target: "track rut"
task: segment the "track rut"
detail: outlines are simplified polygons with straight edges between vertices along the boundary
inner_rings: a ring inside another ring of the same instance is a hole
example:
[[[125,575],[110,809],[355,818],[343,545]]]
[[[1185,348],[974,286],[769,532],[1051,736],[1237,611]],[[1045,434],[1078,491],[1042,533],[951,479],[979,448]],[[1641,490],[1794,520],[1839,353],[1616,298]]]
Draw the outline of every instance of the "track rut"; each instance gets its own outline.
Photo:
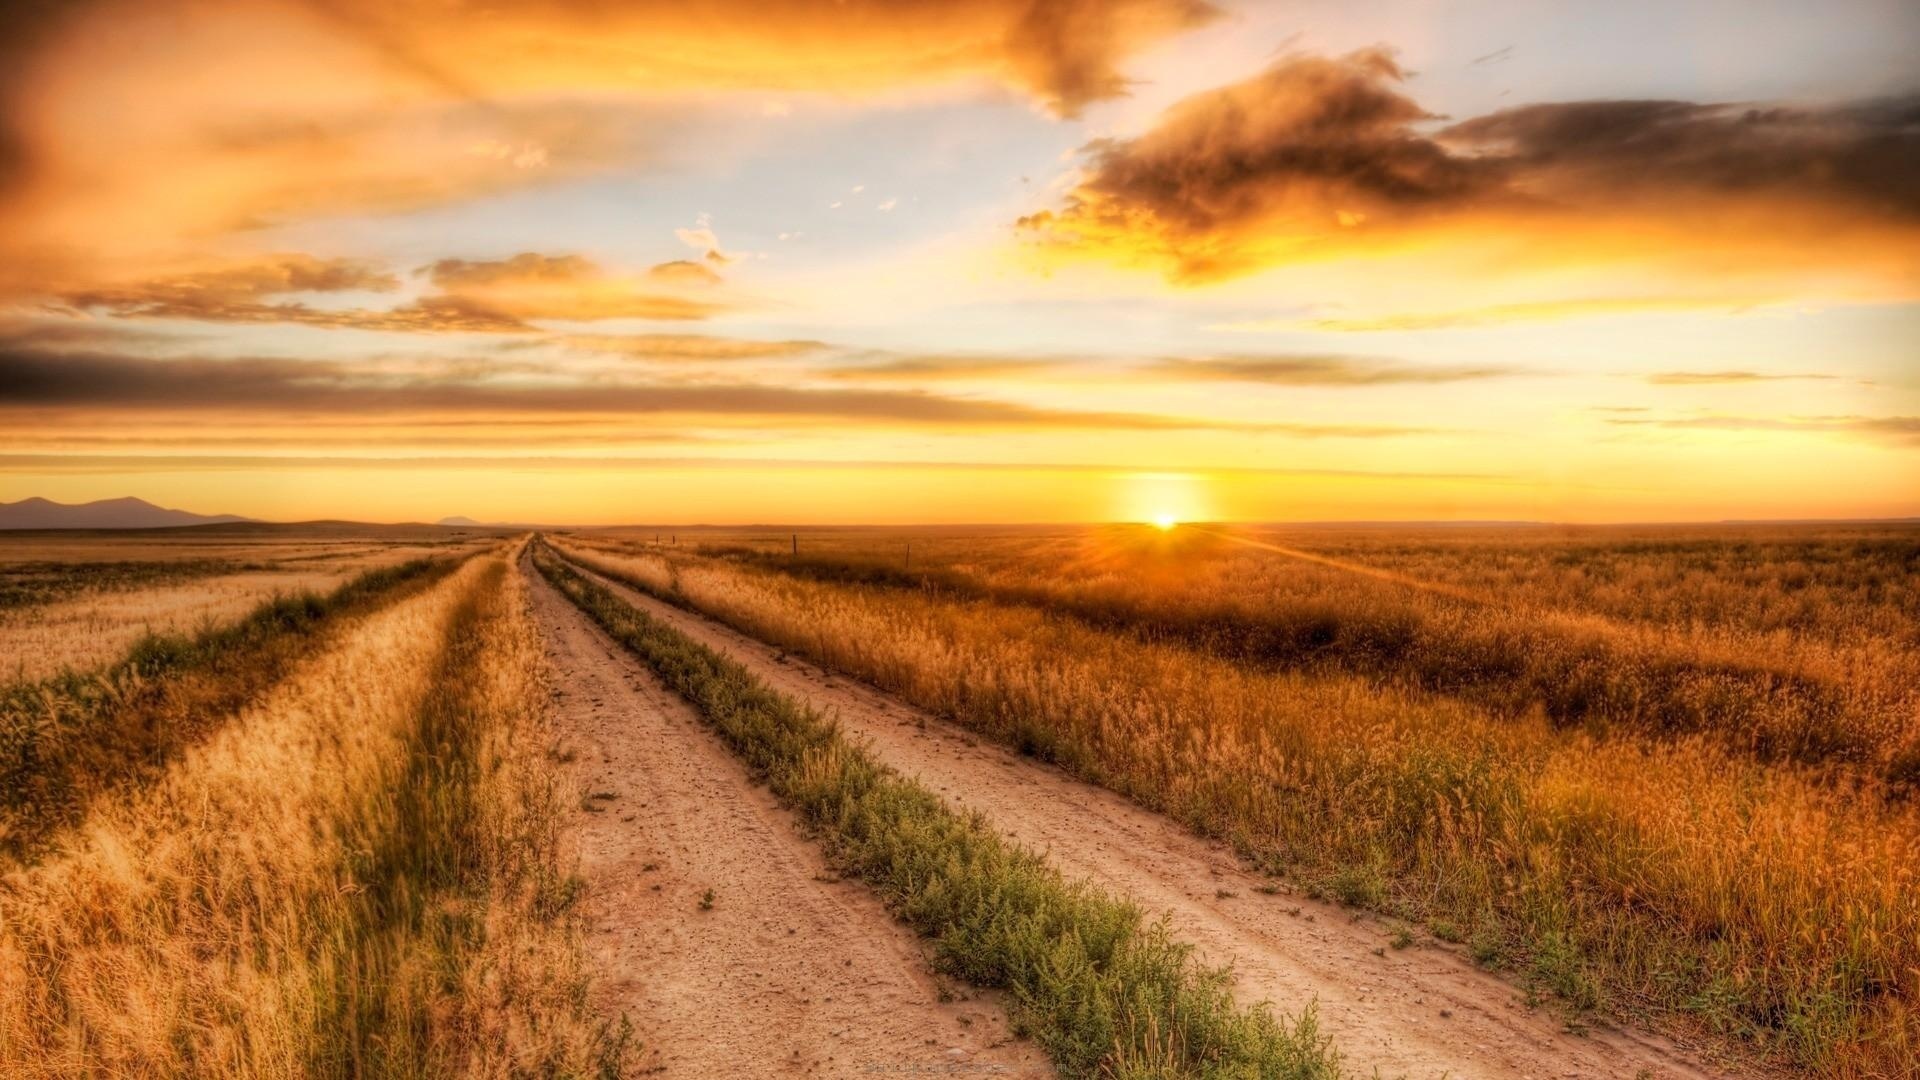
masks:
[[[1040,1049],[1011,1035],[1004,1012],[991,997],[935,979],[921,943],[858,881],[837,881],[816,848],[802,838],[793,819],[723,746],[688,706],[524,563],[534,619],[544,638],[554,697],[551,721],[581,797],[578,827],[598,1009],[606,1017],[627,1016],[640,1047],[637,1072],[691,1077],[848,1076],[965,1072],[999,1076],[1052,1076]]]

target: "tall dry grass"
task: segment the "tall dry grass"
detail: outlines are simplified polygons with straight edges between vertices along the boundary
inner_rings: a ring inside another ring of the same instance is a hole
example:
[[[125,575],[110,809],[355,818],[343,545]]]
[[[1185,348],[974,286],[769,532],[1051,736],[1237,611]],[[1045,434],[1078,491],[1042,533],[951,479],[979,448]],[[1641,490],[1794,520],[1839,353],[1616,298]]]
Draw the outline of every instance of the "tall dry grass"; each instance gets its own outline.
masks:
[[[468,554],[478,543],[440,544],[319,545],[286,541],[213,543],[167,542],[139,539],[71,541],[68,547],[0,538],[0,685],[43,680],[69,670],[90,671],[117,660],[146,635],[194,634],[229,625],[272,597],[329,591],[360,575],[421,559]]]
[[[823,582],[717,559],[599,553],[570,544],[576,559],[880,686],[1232,842],[1248,856],[1337,898],[1427,923],[1439,937],[1465,941],[1476,956],[1584,1009],[1722,1033],[1743,1046],[1820,1076],[1910,1076],[1920,1067],[1920,815],[1859,778],[1760,761],[1708,735],[1655,739],[1556,727],[1540,715],[1504,716],[1467,702],[1344,674],[1264,671],[1180,646],[1106,632],[1040,608],[889,587]]]
[[[985,538],[918,537],[917,558],[906,563],[903,538],[863,533],[807,538],[800,557],[744,544],[710,546],[707,551],[822,580],[926,590],[1070,614],[1098,628],[1201,649],[1240,663],[1367,677],[1385,684],[1454,696],[1512,716],[1537,711],[1559,726],[1669,734],[1707,733],[1760,758],[1851,764],[1897,785],[1920,786],[1920,529],[1888,527],[1838,530],[1729,528],[1718,530],[1237,530],[1112,528]]]
[[[514,578],[499,558],[471,562],[434,587],[370,616],[210,738],[181,755],[158,782],[119,802],[97,803],[62,855],[0,877],[0,1055],[9,1076],[543,1076],[588,1074],[618,1065],[586,1011],[572,879],[559,827],[566,799],[544,757],[540,655]]]
[[[420,560],[367,572],[328,595],[276,596],[236,623],[191,636],[148,636],[140,639],[116,666],[90,675],[71,672],[42,682],[0,687],[0,859],[32,858],[54,832],[82,814],[89,799],[115,786],[136,783],[160,770],[177,753],[226,721],[240,707],[273,685],[315,646],[356,617],[441,578],[457,565],[451,560]]]

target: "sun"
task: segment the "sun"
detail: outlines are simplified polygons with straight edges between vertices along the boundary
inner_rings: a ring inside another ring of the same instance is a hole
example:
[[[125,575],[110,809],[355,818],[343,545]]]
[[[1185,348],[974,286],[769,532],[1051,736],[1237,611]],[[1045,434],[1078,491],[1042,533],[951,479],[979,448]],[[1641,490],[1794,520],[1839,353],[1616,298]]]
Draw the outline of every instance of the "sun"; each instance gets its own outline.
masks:
[[[1212,520],[1216,515],[1209,514],[1210,506],[1202,480],[1191,473],[1141,472],[1120,476],[1115,495],[1113,520],[1150,526],[1160,532],[1171,533],[1187,522]]]

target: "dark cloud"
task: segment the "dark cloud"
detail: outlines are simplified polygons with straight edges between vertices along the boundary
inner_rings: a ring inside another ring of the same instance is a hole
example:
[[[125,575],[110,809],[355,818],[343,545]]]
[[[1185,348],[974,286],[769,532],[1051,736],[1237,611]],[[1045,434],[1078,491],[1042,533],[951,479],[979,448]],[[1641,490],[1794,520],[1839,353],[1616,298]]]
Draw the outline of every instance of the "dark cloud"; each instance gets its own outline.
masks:
[[[1525,106],[1458,123],[1441,131],[1438,139],[1465,151],[1497,158],[1514,188],[1574,206],[1642,201],[1669,206],[1689,200],[1763,196],[1842,210],[1850,215],[1908,221],[1920,220],[1920,93],[1912,96],[1819,109],[1640,100],[1576,102]]]
[[[1378,204],[1405,206],[1446,202],[1470,195],[1485,186],[1484,170],[1454,158],[1435,144],[1413,136],[1410,125],[1434,117],[1394,87],[1403,74],[1389,52],[1370,49],[1339,59],[1301,58],[1277,65],[1254,79],[1186,99],[1169,110],[1155,128],[1135,140],[1103,140],[1089,146],[1093,174],[1082,189],[1190,230],[1204,230],[1267,212],[1277,195],[1317,212],[1333,202],[1361,209]]]
[[[495,455],[408,457],[162,454],[68,454],[0,453],[0,471],[47,473],[123,473],[133,471],[218,471],[256,468],[279,472],[303,466],[389,468],[412,470],[430,467],[453,467],[498,470],[503,460]],[[511,458],[515,468],[635,468],[858,471],[871,470],[1097,474],[1136,475],[1141,467],[1130,464],[1036,462],[1032,463],[910,459],[872,460],[695,456],[534,456]],[[1388,481],[1425,480],[1506,485],[1520,482],[1514,475],[1478,472],[1443,472],[1196,465],[1156,465],[1155,472],[1208,477],[1320,478]]]
[[[1286,356],[1235,356],[1198,359],[1164,358],[1147,368],[1153,375],[1174,379],[1252,382],[1291,386],[1368,386],[1398,384],[1429,384],[1480,380],[1525,374],[1517,368],[1495,365],[1450,365],[1420,366],[1392,360],[1334,355],[1294,355]]]
[[[1305,437],[1375,438],[1425,433],[1426,429],[1355,424],[1242,423],[1129,413],[1066,410],[910,391],[815,389],[729,384],[657,384],[611,381],[581,381],[507,384],[444,374],[426,378],[341,362],[251,358],[154,360],[91,352],[50,352],[0,345],[0,403],[13,410],[232,412],[286,416],[348,413],[363,416],[442,412],[602,416],[697,415],[842,421],[936,427],[1151,430],[1231,430],[1282,433]]]
[[[1134,139],[1096,141],[1085,148],[1088,172],[1063,210],[1020,218],[1020,227],[1066,242],[1112,243],[1124,249],[1164,248],[1182,277],[1208,277],[1233,270],[1211,251],[1243,229],[1289,228],[1304,234],[1321,233],[1334,223],[1388,215],[1402,219],[1485,198],[1498,186],[1494,168],[1482,161],[1460,157],[1417,133],[1414,124],[1436,118],[1396,88],[1404,75],[1389,51],[1371,48],[1339,58],[1296,57],[1278,64],[1250,80],[1194,95],[1171,107],[1151,130]]]
[[[1291,57],[1249,80],[1186,98],[1136,139],[1098,141],[1085,147],[1087,173],[1062,208],[1022,218],[1017,224],[1038,240],[1069,252],[1163,264],[1176,279],[1206,280],[1365,244],[1430,224],[1469,223],[1483,233],[1553,241],[1571,226],[1624,217],[1707,234],[1702,217],[1724,208],[1775,210],[1778,220],[1813,213],[1851,222],[1920,223],[1920,96],[1815,109],[1766,108],[1667,101],[1597,101],[1534,105],[1497,112],[1429,132],[1438,119],[1402,90],[1405,74],[1390,52],[1376,47],[1338,58]]]

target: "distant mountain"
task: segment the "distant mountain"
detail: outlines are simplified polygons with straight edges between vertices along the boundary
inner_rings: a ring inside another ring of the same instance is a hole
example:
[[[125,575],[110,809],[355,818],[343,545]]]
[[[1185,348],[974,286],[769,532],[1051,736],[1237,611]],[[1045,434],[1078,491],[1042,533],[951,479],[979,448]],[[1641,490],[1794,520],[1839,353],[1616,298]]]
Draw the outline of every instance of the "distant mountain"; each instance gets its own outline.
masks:
[[[519,522],[480,521],[463,515],[440,518],[435,524],[444,527],[498,530],[539,530],[567,527],[546,524]]]
[[[0,530],[81,529],[139,529],[250,522],[256,520],[233,515],[203,515],[181,510],[164,508],[134,497],[102,500],[81,504],[63,504],[35,497],[11,503],[0,503]]]

